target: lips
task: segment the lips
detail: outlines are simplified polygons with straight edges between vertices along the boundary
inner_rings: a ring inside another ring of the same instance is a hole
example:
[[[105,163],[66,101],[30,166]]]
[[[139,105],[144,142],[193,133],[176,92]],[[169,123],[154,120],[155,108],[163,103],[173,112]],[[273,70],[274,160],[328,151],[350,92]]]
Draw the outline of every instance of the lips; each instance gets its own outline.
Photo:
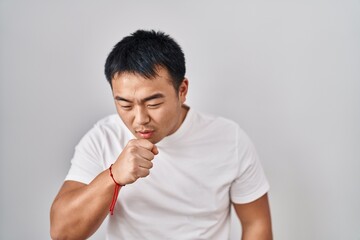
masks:
[[[151,138],[154,132],[154,130],[139,130],[141,131],[136,131],[137,134],[142,138],[146,139]]]

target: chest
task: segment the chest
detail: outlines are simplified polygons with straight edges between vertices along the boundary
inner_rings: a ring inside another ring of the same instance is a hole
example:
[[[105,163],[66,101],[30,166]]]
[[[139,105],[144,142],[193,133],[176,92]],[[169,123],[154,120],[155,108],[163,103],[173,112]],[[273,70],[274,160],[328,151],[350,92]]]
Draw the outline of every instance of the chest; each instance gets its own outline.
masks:
[[[222,213],[228,209],[229,205],[229,190],[232,182],[236,174],[237,168],[235,165],[234,153],[230,148],[219,152],[212,151],[207,148],[202,149],[196,148],[196,150],[180,151],[177,149],[169,150],[159,149],[160,153],[153,161],[153,167],[150,172],[150,175],[145,178],[140,179],[133,184],[124,187],[121,191],[121,199],[123,207],[131,212],[131,209],[142,209],[142,212],[150,215],[157,214],[161,211],[166,215],[173,216],[177,216],[208,217],[210,212],[214,215]]]

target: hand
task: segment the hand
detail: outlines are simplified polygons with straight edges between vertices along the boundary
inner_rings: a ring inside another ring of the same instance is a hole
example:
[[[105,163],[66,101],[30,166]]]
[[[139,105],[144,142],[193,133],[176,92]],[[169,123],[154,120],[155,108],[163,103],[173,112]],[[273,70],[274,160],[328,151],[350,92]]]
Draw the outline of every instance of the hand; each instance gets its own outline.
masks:
[[[144,139],[134,139],[130,140],[116,161],[113,166],[113,174],[115,179],[119,184],[124,185],[129,184],[135,182],[139,178],[148,176],[153,165],[151,161],[155,158],[153,157],[158,154],[158,150],[156,146],[148,140]]]

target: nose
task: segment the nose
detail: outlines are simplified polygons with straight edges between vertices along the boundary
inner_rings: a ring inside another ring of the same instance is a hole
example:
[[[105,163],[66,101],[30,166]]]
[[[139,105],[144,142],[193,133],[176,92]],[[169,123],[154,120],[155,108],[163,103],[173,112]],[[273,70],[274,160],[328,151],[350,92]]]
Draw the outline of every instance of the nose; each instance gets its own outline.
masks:
[[[147,110],[143,107],[139,107],[141,106],[137,107],[136,111],[135,112],[135,120],[136,124],[140,125],[144,125],[148,123],[149,123],[150,119],[150,115],[149,117]]]

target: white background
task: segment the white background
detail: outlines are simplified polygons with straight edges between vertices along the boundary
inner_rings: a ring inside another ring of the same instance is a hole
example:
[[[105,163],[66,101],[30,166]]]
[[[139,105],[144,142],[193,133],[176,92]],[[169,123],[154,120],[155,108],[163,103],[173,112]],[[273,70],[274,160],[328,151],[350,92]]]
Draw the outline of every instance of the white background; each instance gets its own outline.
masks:
[[[140,28],[162,30],[174,37],[183,48],[187,61],[187,76],[190,80],[189,105],[198,110],[225,116],[238,122],[254,141],[271,185],[270,197],[275,240],[360,240],[360,2],[347,0],[339,1],[223,1],[159,1],[99,1],[91,0],[37,1],[0,0],[0,138],[0,188],[0,239],[49,239],[49,208],[68,170],[74,147],[86,131],[99,119],[115,111],[109,87],[103,74],[104,62],[113,45],[123,37]],[[231,239],[239,239],[240,226],[234,220]],[[91,239],[103,239],[102,230]]]

